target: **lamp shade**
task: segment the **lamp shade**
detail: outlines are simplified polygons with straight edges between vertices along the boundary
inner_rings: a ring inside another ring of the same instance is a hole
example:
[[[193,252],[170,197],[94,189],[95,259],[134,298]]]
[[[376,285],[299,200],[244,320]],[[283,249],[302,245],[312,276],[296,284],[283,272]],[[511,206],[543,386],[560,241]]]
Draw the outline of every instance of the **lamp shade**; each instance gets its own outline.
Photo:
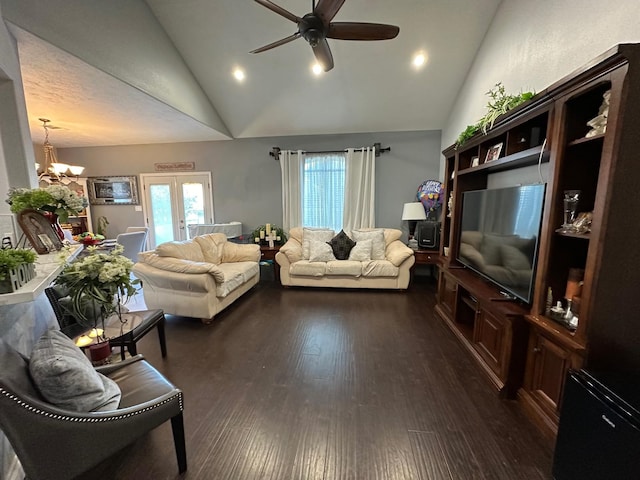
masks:
[[[403,209],[402,216],[402,220],[424,220],[427,218],[426,213],[424,207],[421,202],[413,202],[409,203],[405,203]]]

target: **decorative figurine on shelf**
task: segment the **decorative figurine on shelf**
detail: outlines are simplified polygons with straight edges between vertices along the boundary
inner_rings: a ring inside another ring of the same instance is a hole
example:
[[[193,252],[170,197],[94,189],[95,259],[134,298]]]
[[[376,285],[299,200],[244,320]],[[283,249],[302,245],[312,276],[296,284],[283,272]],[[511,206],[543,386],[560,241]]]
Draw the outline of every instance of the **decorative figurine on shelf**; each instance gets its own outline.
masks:
[[[587,122],[587,126],[591,128],[584,137],[588,138],[602,134],[606,132],[610,100],[611,90],[607,90],[603,95],[603,101],[599,109],[597,116]]]

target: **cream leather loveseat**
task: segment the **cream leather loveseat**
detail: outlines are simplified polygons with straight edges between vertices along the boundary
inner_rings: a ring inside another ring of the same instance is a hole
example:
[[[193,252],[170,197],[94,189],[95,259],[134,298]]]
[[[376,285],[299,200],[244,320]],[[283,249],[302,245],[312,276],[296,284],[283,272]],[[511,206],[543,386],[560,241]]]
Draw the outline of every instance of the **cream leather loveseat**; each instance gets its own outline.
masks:
[[[259,245],[229,243],[224,234],[216,233],[196,237],[192,240],[181,242],[169,242],[159,245],[155,250],[138,254],[138,261],[133,268],[134,275],[142,280],[144,300],[148,309],[162,309],[166,313],[183,316],[201,318],[203,322],[210,323],[215,315],[235,301],[252,287],[258,283],[260,276],[259,262],[261,255]]]
[[[349,237],[356,241],[356,245],[349,254],[349,259],[337,260],[332,253],[327,252],[326,243],[335,236],[334,232],[323,234],[314,229],[297,227],[290,230],[289,239],[280,249],[274,258],[280,266],[280,278],[283,286],[300,286],[387,289],[407,289],[410,279],[410,270],[415,261],[413,251],[400,241],[401,231],[396,229],[365,229],[349,232]]]

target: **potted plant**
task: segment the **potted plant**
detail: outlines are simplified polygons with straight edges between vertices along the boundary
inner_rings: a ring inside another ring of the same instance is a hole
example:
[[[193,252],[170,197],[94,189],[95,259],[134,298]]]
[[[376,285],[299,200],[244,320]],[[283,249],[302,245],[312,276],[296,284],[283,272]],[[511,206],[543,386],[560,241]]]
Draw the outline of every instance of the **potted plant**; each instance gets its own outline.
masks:
[[[105,321],[115,314],[122,323],[122,304],[137,292],[135,286],[140,282],[131,278],[132,261],[122,255],[123,249],[122,245],[117,245],[111,252],[102,253],[94,247],[88,247],[89,254],[83,258],[67,265],[53,282],[57,285],[66,287],[68,294],[67,302],[60,301],[61,305],[74,317],[77,322],[88,329],[96,329],[96,344],[103,344],[101,349],[110,353],[110,348],[103,346],[108,340],[105,334]],[[95,362],[100,359],[92,358]]]
[[[485,135],[492,128],[497,118],[523,103],[531,99],[535,96],[535,92],[522,92],[516,95],[507,94],[505,88],[500,81],[496,85],[485,94],[491,98],[487,105],[487,112],[476,124],[467,126],[463,132],[461,132],[456,142],[456,148],[460,147],[468,140],[481,131]]]
[[[16,249],[9,248],[5,249],[0,249],[0,294],[13,292],[35,277],[35,270],[34,263],[37,257],[36,253],[31,250],[25,249]]]
[[[86,208],[88,204],[86,197],[80,196],[74,191],[63,185],[55,184],[42,189],[40,188],[31,189],[27,188],[11,188],[8,193],[8,197],[6,201],[10,206],[10,210],[14,213],[19,213],[26,209],[33,209],[41,211],[50,221],[60,238],[64,240],[64,235],[57,221],[59,220],[66,224],[70,215],[76,215]]]

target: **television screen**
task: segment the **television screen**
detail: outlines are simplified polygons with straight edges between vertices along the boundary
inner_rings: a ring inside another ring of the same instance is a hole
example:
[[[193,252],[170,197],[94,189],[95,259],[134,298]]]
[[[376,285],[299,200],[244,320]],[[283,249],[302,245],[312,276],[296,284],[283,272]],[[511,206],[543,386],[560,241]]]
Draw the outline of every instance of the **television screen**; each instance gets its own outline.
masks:
[[[461,231],[458,248],[458,261],[494,283],[508,294],[530,304],[535,275],[535,269],[545,190],[545,184],[537,184],[494,189],[489,189],[463,192],[462,199]]]

